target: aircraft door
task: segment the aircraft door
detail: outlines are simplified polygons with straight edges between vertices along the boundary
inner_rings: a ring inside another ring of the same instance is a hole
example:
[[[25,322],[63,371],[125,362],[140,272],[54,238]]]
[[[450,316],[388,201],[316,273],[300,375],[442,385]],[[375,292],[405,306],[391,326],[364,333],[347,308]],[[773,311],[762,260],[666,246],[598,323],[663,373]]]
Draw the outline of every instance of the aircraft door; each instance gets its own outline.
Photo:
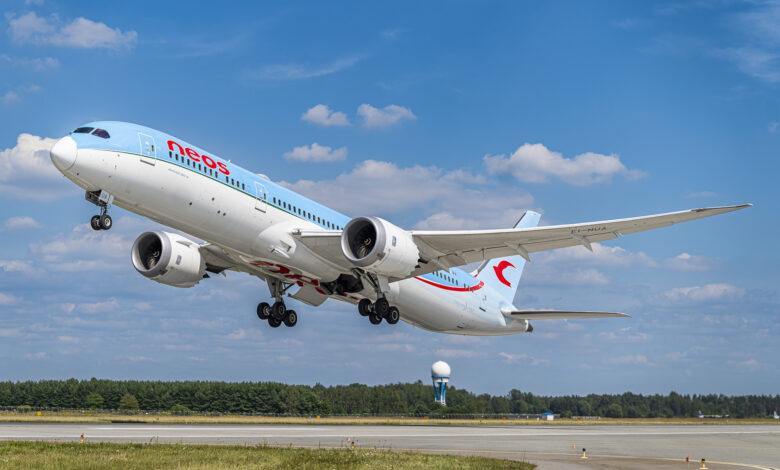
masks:
[[[145,163],[152,165],[155,165],[156,155],[156,150],[154,138],[152,136],[139,132],[138,134],[140,149],[140,160]]]
[[[262,183],[255,182],[255,192],[256,196],[255,203],[255,209],[260,212],[265,213],[266,211],[266,200],[267,196],[264,185],[260,184]]]

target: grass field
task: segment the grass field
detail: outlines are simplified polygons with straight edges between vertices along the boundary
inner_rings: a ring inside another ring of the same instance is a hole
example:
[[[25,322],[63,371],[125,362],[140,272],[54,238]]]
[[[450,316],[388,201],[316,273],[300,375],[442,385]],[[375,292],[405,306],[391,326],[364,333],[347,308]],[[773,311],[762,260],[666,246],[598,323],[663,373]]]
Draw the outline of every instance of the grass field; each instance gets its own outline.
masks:
[[[605,418],[598,420],[585,420],[561,419],[553,421],[546,421],[511,419],[430,419],[406,417],[325,417],[319,418],[297,417],[278,417],[231,415],[212,416],[200,415],[133,414],[128,415],[88,412],[41,412],[40,416],[33,412],[0,412],[0,422],[51,422],[74,423],[107,423],[114,422],[176,424],[328,424],[357,425],[530,425],[565,425],[624,424],[642,425],[665,424],[780,424],[780,420],[766,419],[731,419],[665,418],[643,419],[615,419]]]
[[[166,468],[189,469],[313,469],[466,469],[485,470],[500,469],[533,470],[535,465],[521,462],[470,456],[432,455],[417,453],[368,450],[348,450],[285,448],[261,446],[224,446],[161,444],[148,445],[140,444],[90,444],[4,441],[0,443],[0,468],[57,470],[62,469],[153,469]]]

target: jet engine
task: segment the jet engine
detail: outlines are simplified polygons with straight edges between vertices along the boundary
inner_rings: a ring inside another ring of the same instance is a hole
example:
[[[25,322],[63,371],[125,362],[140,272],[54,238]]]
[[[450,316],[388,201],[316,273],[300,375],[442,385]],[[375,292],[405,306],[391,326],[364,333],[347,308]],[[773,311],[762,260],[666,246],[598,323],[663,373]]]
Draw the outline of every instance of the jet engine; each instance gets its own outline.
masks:
[[[418,265],[419,251],[410,233],[380,218],[374,217],[359,217],[352,220],[343,228],[341,239],[341,245],[343,253],[348,260],[356,266],[381,275],[389,277],[402,278],[408,276]]]
[[[168,285],[176,287],[191,287],[197,284],[205,275],[205,261],[201,255],[197,243],[180,235],[161,231],[142,233],[133,244],[131,256],[133,265],[137,271],[149,279]]]

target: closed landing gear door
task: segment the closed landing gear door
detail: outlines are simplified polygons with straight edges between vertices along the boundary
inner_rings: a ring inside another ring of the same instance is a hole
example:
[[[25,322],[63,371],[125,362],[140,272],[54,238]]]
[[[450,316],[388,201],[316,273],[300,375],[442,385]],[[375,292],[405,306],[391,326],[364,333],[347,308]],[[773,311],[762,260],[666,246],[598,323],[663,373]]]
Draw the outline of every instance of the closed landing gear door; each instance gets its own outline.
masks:
[[[260,212],[265,213],[266,211],[266,193],[264,185],[256,182],[255,185],[255,194],[256,198],[255,203],[255,209]]]
[[[156,150],[154,138],[152,136],[139,132],[138,136],[140,147],[140,160],[144,163],[152,165],[155,165],[156,155]]]

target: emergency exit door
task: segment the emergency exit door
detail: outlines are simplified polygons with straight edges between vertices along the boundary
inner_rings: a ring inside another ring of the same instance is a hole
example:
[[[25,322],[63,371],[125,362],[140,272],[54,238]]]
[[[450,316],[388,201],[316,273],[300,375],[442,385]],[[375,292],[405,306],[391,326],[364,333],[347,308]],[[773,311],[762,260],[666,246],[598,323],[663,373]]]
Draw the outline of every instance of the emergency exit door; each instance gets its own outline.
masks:
[[[152,165],[155,165],[156,155],[156,150],[154,138],[152,136],[139,132],[138,134],[140,149],[140,160],[145,163]]]

